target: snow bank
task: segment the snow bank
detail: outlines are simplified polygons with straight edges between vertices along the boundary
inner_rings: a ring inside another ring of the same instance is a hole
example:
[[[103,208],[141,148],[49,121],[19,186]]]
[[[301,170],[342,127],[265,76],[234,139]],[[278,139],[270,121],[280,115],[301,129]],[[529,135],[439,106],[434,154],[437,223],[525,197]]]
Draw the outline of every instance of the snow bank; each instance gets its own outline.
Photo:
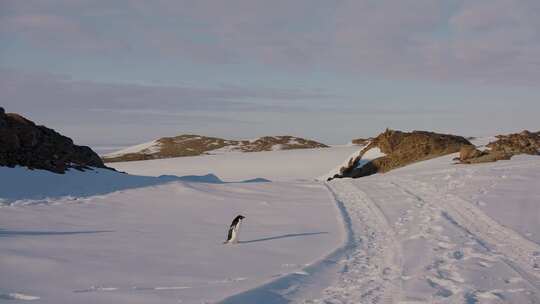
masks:
[[[357,150],[353,153],[344,161],[340,165],[335,167],[327,173],[318,177],[317,180],[324,181],[331,177],[335,176],[336,174],[340,174],[340,169],[347,166],[352,160],[357,158],[365,147],[366,146],[352,146]],[[360,168],[367,163],[372,160],[380,157],[387,156],[377,147],[375,147],[365,152],[357,166],[357,168]]]

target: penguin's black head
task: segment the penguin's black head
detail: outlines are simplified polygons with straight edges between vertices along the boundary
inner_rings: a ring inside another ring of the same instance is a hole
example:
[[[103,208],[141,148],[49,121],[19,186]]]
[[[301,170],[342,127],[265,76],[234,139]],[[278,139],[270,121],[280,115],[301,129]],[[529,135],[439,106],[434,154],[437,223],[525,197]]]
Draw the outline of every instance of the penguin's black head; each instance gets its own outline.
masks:
[[[238,215],[236,218],[236,219],[241,220],[243,220],[245,217],[242,215]]]

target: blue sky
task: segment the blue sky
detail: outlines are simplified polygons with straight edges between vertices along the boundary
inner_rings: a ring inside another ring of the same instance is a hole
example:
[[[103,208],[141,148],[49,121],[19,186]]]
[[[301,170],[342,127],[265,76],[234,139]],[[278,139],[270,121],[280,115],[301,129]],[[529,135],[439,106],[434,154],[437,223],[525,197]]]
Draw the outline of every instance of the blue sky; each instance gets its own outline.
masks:
[[[265,135],[290,134],[318,139],[327,143],[344,143],[355,137],[372,136],[388,127],[406,130],[423,129],[467,135],[482,135],[539,128],[540,95],[540,2],[533,0],[376,0],[296,0],[232,0],[228,1],[140,0],[0,0],[0,104],[9,112],[19,112],[40,123],[53,127],[82,144],[98,146],[131,144],[163,136],[190,133],[236,138],[249,138]]]

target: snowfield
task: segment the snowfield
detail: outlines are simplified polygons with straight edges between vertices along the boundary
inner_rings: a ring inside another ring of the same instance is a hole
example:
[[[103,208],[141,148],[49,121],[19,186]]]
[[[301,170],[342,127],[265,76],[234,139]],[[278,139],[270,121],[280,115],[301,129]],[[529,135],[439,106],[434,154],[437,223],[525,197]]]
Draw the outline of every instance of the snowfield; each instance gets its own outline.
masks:
[[[305,266],[315,263],[343,244],[345,236],[338,209],[325,186],[310,179],[313,172],[320,173],[337,164],[355,148],[338,146],[332,153],[317,149],[298,154],[293,151],[281,151],[273,153],[243,153],[231,158],[227,155],[170,159],[165,163],[157,161],[133,162],[133,169],[122,167],[131,172],[145,168],[156,175],[175,174],[161,177],[129,175],[102,169],[84,172],[73,170],[62,176],[47,171],[0,167],[0,300],[37,300],[41,303],[190,303],[213,302],[290,274],[303,275]],[[223,245],[230,221],[239,213],[247,217],[242,227],[239,245]],[[259,158],[249,157],[244,161],[241,155],[254,155]],[[220,157],[223,164],[211,167]],[[260,177],[272,177],[273,183]],[[221,176],[207,175],[210,171]],[[316,158],[319,162],[311,163]]]
[[[451,155],[419,163],[387,173],[356,179],[336,179],[328,183],[314,180],[340,165],[361,148],[354,146],[323,149],[228,154],[112,164],[118,169],[139,176],[99,171],[87,175],[75,171],[59,177],[20,168],[0,168],[0,196],[3,200],[0,211],[0,301],[48,303],[450,303],[540,303],[540,158],[536,156],[518,156],[508,161],[474,165],[453,165]],[[238,245],[222,245],[228,224],[237,213],[246,216]]]
[[[420,163],[385,174],[381,174],[354,180],[348,179],[335,180],[329,183],[337,198],[346,207],[350,225],[349,250],[340,261],[345,269],[334,283],[327,287],[320,298],[313,299],[310,303],[540,303],[540,159],[535,156],[517,156],[513,160],[475,166],[451,165],[452,155]]]
[[[220,153],[215,155],[209,155],[141,161],[120,162],[107,164],[117,169],[131,174],[152,176],[169,175],[198,175],[212,173],[227,181],[238,181],[257,177],[277,181],[312,180],[327,173],[332,168],[336,167],[352,154],[358,151],[359,147],[349,145],[327,148],[256,152],[255,153],[235,152]]]

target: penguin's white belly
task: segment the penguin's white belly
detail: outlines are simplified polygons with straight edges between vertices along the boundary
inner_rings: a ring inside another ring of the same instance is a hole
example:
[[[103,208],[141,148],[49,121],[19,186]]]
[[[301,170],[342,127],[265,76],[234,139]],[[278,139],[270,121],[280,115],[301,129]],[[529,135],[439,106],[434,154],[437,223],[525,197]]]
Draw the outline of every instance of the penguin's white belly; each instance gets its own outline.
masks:
[[[240,224],[239,224],[235,226],[233,230],[231,240],[230,238],[229,243],[238,243],[238,239],[240,228]]]

